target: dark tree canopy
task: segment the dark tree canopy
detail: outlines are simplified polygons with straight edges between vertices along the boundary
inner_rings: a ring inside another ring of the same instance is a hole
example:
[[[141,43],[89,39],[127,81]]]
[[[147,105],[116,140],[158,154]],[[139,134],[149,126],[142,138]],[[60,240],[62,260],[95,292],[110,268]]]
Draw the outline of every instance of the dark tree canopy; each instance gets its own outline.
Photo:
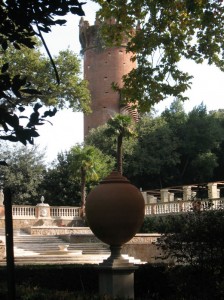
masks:
[[[11,42],[15,48],[20,48],[20,43],[30,48],[34,47],[34,43],[32,37],[36,35],[41,37],[41,32],[45,32],[47,33],[51,31],[51,27],[55,25],[62,25],[66,23],[66,20],[62,17],[69,13],[69,12],[83,17],[84,13],[82,8],[83,2],[79,3],[78,0],[51,1],[47,0],[36,1],[34,0],[26,0],[4,1],[2,0],[0,7],[1,23],[0,27],[1,45],[5,51]]]
[[[174,102],[170,109],[166,109],[160,116],[145,115],[138,123],[136,129],[137,134],[124,143],[124,152],[123,156],[124,164],[124,175],[130,179],[134,184],[145,189],[151,189],[172,186],[223,180],[223,161],[224,117],[223,112],[207,112],[205,105],[197,106],[188,113],[183,110],[179,102]],[[101,151],[114,157],[115,151],[112,141],[107,138],[106,131],[106,125],[91,131],[86,139],[87,143],[97,146]]]
[[[0,166],[0,172],[4,177],[4,183],[6,188],[10,188],[12,194],[13,204],[37,204],[40,200],[41,195],[39,191],[40,186],[43,179],[43,173],[46,167],[44,161],[44,152],[40,151],[37,146],[27,147],[23,145],[19,147],[16,143],[13,147],[8,147],[6,146],[1,148],[0,156],[0,160],[7,162],[8,166]]]

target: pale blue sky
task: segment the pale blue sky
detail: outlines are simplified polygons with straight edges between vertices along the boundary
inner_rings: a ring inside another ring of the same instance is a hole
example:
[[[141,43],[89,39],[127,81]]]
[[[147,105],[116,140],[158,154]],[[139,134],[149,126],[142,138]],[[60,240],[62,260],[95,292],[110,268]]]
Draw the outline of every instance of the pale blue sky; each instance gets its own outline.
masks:
[[[208,110],[215,110],[220,108],[224,109],[224,74],[215,67],[213,66],[201,65],[197,65],[193,62],[189,61],[185,62],[183,61],[181,66],[186,71],[187,71],[194,76],[192,87],[186,94],[191,99],[185,102],[185,107],[186,111],[190,111],[193,107],[198,105],[202,102],[206,105]],[[56,158],[58,152],[67,150],[76,143],[81,143],[83,140],[83,118],[82,113],[75,113],[65,110],[64,111],[58,112],[55,117],[50,119],[54,126],[47,124],[41,127],[39,131],[40,136],[36,141],[42,148],[47,147],[47,161],[51,161]],[[45,39],[52,54],[56,54],[61,50],[69,48],[68,47],[79,55],[80,48],[78,30],[78,26],[80,18],[77,16],[72,15],[67,18],[68,21],[66,26],[60,27],[55,27],[50,34],[45,35]],[[89,21],[92,25],[94,22],[97,6],[93,1],[88,1],[84,8],[86,15],[85,19]],[[171,101],[167,100],[157,106],[158,110],[160,111],[169,106]]]

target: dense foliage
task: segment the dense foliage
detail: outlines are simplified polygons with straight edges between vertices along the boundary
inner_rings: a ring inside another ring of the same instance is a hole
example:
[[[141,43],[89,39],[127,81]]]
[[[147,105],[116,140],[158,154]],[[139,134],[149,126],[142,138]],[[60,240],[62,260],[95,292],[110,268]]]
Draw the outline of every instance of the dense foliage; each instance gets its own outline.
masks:
[[[13,204],[31,204],[35,205],[39,202],[41,197],[40,190],[40,186],[42,182],[43,178],[43,173],[46,167],[44,161],[44,153],[38,150],[38,146],[28,147],[22,146],[18,147],[4,147],[0,153],[0,160],[7,162],[8,166],[0,166],[1,177],[3,175],[5,187],[10,188],[12,195]]]
[[[192,294],[195,298],[188,299],[222,299],[223,295],[224,273],[224,221],[224,210],[207,210],[209,211],[193,212],[178,215],[156,216],[152,216],[145,219],[141,231],[145,233],[154,232],[162,233],[156,244],[161,253],[159,257],[173,265],[174,272],[179,273],[179,284],[178,288],[182,294],[182,300],[187,292],[187,287],[190,282],[193,288]],[[196,284],[201,287],[198,290]],[[205,284],[210,288],[207,288],[203,285]],[[210,279],[207,282],[206,277]],[[193,284],[195,280],[196,285]]]
[[[184,92],[189,88],[192,76],[186,72],[182,70],[179,63],[182,58],[194,60],[197,63],[207,62],[209,64],[213,64],[224,71],[224,5],[222,0],[193,0],[147,1],[114,0],[109,2],[102,0],[94,0],[102,6],[98,13],[98,17],[102,21],[101,27],[103,37],[107,45],[122,44],[125,33],[129,38],[129,42],[126,50],[133,52],[133,60],[137,60],[138,67],[134,69],[128,74],[124,76],[124,88],[117,86],[121,93],[122,100],[136,103],[137,98],[140,109],[144,111],[149,111],[150,107],[169,96],[173,96],[183,100],[185,99]],[[102,22],[106,19],[109,20],[113,17],[117,23],[111,22]]]
[[[136,127],[136,135],[132,138],[131,136],[128,141],[124,141],[124,175],[128,177],[134,184],[145,189],[155,188],[213,181],[223,180],[223,161],[224,117],[222,111],[214,112],[207,112],[206,107],[203,105],[196,107],[187,114],[183,109],[183,107],[179,101],[175,101],[170,108],[165,110],[160,116],[146,115],[141,118]],[[104,152],[114,157],[115,149],[106,136],[106,126],[102,127],[91,131],[86,140],[87,143],[95,145]]]
[[[79,182],[78,182],[72,178],[69,166],[68,158],[68,153],[64,152],[57,155],[57,159],[51,164],[49,168],[45,169],[43,173],[43,179],[41,185],[41,193],[45,198],[45,202],[53,206],[57,205],[66,206],[80,206],[80,191]]]
[[[85,146],[77,144],[68,151],[63,153],[58,154],[57,160],[53,162],[49,169],[45,171],[41,187],[42,189],[42,193],[46,198],[48,203],[52,205],[71,205],[84,206],[86,194],[103,178],[112,170],[114,163],[113,159],[102,153],[98,148],[91,146]]]
[[[41,49],[41,44],[37,38],[33,39],[37,45],[32,49],[20,45],[21,51],[16,50],[13,46],[9,46],[5,54],[0,57],[0,66],[10,61],[8,71],[12,76],[16,76],[16,74],[20,74],[21,77],[26,77],[28,82],[35,86],[39,93],[29,98],[29,105],[38,100],[41,104],[49,106],[52,105],[58,109],[67,108],[71,108],[75,111],[81,111],[88,112],[90,99],[86,81],[81,78],[81,62],[77,55],[72,51],[68,49],[60,52],[53,57],[55,66],[56,66],[58,74],[60,78],[60,84],[57,84],[55,77],[54,70],[49,58],[42,54]],[[20,104],[27,104],[22,97],[20,100]]]
[[[193,266],[198,266],[203,269],[207,269],[222,275],[224,277],[224,254],[223,250],[224,246],[224,213],[221,209],[215,211],[206,211],[194,213],[183,214],[179,216],[169,216],[166,220],[166,228],[164,225],[164,233],[158,242],[158,246],[163,250],[164,258],[173,258],[176,263],[187,263]]]
[[[3,57],[11,44],[17,51],[22,51],[21,45],[31,49],[35,47],[35,40],[32,38],[35,36],[39,37],[43,43],[48,53],[55,75],[56,81],[59,85],[60,81],[57,69],[43,38],[42,32],[47,33],[51,31],[51,27],[55,25],[62,25],[67,22],[62,18],[69,12],[80,16],[84,15],[82,8],[83,3],[79,3],[78,0],[74,1],[67,0],[62,2],[60,1],[50,1],[46,0],[40,1],[30,1],[18,0],[14,1],[0,1],[0,13],[1,17],[0,32],[0,44],[2,48],[2,55]],[[39,112],[40,104],[35,104],[33,111],[29,118],[28,122],[24,125],[17,113],[25,110],[24,105],[31,103],[33,98],[37,98],[43,92],[38,90],[37,86],[28,81],[27,77],[20,68],[17,74],[9,73],[9,68],[10,60],[1,66],[0,81],[0,124],[2,128],[0,132],[0,138],[8,141],[15,142],[19,141],[24,144],[30,143],[33,144],[33,139],[39,135],[36,129],[36,125],[42,125],[46,117],[52,116],[56,113],[56,109],[47,111],[41,116]],[[40,76],[37,72],[34,76]]]

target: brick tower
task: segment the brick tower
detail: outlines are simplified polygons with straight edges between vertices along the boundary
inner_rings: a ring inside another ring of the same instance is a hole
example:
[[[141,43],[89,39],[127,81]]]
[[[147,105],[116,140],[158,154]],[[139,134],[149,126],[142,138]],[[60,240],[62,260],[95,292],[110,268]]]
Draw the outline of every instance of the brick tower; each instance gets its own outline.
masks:
[[[90,130],[104,124],[116,113],[121,113],[120,98],[119,93],[113,90],[110,85],[114,82],[117,83],[119,87],[122,87],[122,76],[130,72],[134,68],[136,68],[136,62],[131,62],[132,53],[126,53],[126,43],[118,47],[107,48],[103,48],[99,36],[99,25],[96,21],[93,26],[89,26],[89,22],[81,18],[79,25],[80,42],[82,47],[82,51],[84,55],[84,77],[89,83],[89,88],[92,102],[91,105],[92,113],[88,115],[84,115],[84,136],[86,136]]]

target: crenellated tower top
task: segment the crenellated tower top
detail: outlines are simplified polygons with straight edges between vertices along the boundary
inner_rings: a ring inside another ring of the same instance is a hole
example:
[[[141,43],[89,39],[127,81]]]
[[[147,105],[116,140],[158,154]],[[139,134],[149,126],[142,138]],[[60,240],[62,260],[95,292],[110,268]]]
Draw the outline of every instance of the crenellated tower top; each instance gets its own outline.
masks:
[[[102,24],[96,17],[96,19],[94,25],[90,25],[88,21],[84,20],[82,16],[79,23],[79,38],[82,49],[82,53],[83,52],[90,48],[94,48],[98,50],[105,48],[105,43],[104,43],[102,38],[100,35],[100,30],[99,30]],[[106,19],[105,24],[112,25],[116,25],[117,23],[116,19],[115,18],[111,18],[107,20]],[[122,42],[120,46],[122,46],[126,47],[129,39],[125,34],[122,39]]]

